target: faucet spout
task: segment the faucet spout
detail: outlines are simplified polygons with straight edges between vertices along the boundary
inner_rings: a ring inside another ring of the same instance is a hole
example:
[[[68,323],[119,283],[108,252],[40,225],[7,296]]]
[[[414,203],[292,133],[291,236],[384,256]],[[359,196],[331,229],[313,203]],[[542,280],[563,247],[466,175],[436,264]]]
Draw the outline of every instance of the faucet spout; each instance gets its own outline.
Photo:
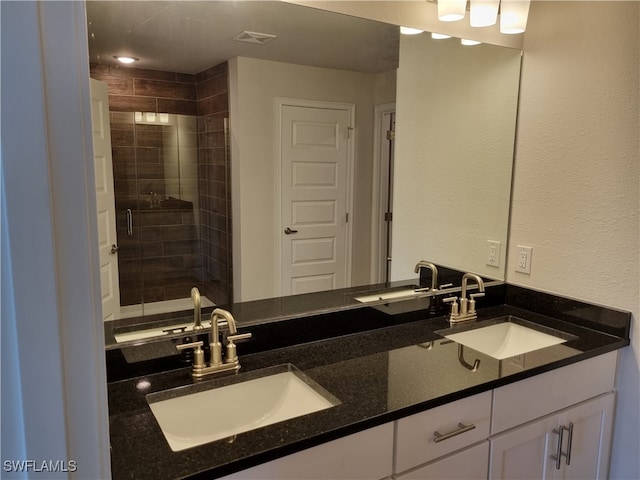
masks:
[[[484,284],[482,278],[476,274],[470,273],[465,273],[462,278],[461,295],[462,298],[466,298],[467,295],[468,281],[470,279],[474,280],[478,287],[479,292],[485,292]]]
[[[233,335],[237,334],[237,328],[235,320],[231,313],[229,311],[219,308],[217,308],[212,312],[211,319],[212,334],[216,334],[214,338],[217,338],[219,325],[217,319],[223,318],[227,322],[229,333]]]
[[[438,287],[438,271],[436,267],[433,263],[424,260],[420,260],[415,266],[414,273],[419,273],[421,268],[427,268],[431,270],[431,290],[436,290]]]
[[[194,321],[193,330],[200,330],[205,328],[202,324],[201,311],[201,298],[199,290],[196,286],[191,289],[191,297],[194,307]]]
[[[226,320],[230,334],[233,335],[237,334],[237,330],[235,321],[231,313],[223,309],[217,308],[213,310],[211,317],[211,331],[210,352],[211,356],[210,361],[211,366],[217,366],[222,365],[222,346],[219,335],[219,321],[222,319]]]

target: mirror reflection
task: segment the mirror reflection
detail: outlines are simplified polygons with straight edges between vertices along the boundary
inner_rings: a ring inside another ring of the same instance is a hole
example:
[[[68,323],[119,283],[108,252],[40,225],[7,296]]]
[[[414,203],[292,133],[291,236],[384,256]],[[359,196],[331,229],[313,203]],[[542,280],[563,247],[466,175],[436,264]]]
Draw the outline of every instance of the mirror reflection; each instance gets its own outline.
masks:
[[[482,146],[482,154],[466,159],[475,166],[491,158],[491,172],[459,166],[461,174],[428,166],[434,158],[452,166],[441,145],[434,149],[434,136],[427,144],[415,141],[434,131],[433,115],[442,110],[449,112],[440,124],[458,132],[458,142],[471,141],[461,133],[478,126],[465,121],[472,94],[459,103],[444,102],[446,80],[436,86],[420,79],[424,72],[413,73],[418,46],[400,37],[397,26],[276,2],[96,2],[87,3],[91,77],[108,84],[117,237],[101,243],[118,245],[118,273],[110,277],[119,284],[120,307],[113,319],[193,308],[188,292],[194,284],[202,291],[202,306],[260,299],[411,278],[416,261],[423,259],[501,279],[503,268],[484,269],[487,240],[499,241],[506,252],[506,229],[511,161],[510,148]],[[454,226],[458,213],[450,209],[463,203],[477,206],[478,198],[426,197],[438,185],[450,184],[461,193],[469,189],[460,182],[460,175],[473,177],[480,199],[491,197],[497,180],[502,190],[479,214],[480,222],[492,217],[501,227],[475,236],[466,246],[468,219]],[[433,78],[450,71],[460,59],[433,43],[424,52],[423,66]],[[432,232],[449,231],[462,255],[440,254]],[[469,71],[483,65],[494,49],[519,58],[519,51],[485,45],[481,61],[468,49]],[[491,134],[509,145],[513,143],[515,117],[511,113]],[[138,59],[132,66],[119,66],[113,56],[127,54]],[[409,173],[419,162],[431,183]],[[419,228],[425,211],[434,213],[427,220],[429,232]],[[396,77],[403,82],[396,109]],[[483,122],[497,118],[491,105]],[[467,157],[475,145],[468,145],[457,157]],[[430,89],[435,104],[424,105]],[[420,119],[423,113],[432,115],[427,123]],[[188,125],[180,134],[177,123]],[[415,54],[403,53],[409,44]],[[416,199],[400,195],[412,191]],[[391,221],[403,220],[391,230]]]

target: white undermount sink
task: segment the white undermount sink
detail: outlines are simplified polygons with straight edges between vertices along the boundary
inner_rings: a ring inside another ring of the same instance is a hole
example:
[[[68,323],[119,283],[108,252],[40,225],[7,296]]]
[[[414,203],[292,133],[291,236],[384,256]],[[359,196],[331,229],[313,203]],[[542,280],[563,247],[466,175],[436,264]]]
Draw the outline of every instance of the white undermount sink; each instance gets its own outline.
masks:
[[[507,321],[483,327],[476,328],[458,333],[439,332],[446,338],[500,360],[566,342],[566,338],[549,334],[511,321]]]
[[[209,387],[205,384],[198,384],[147,395],[147,401],[172,451],[179,451],[293,418],[330,408],[341,402],[291,365],[282,365],[258,372],[251,372],[231,379],[239,382],[223,386]],[[246,377],[251,379],[240,381]],[[213,386],[218,383],[210,382]]]

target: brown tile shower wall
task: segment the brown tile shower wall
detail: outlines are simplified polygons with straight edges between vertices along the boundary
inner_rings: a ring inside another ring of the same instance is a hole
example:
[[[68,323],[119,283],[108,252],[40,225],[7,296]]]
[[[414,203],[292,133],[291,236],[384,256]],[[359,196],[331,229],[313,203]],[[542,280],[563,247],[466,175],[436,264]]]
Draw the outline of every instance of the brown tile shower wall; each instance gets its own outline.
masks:
[[[154,192],[161,198],[166,197],[162,156],[164,127],[153,125],[137,125],[134,133],[133,111],[179,114],[198,116],[201,108],[208,113],[220,99],[206,93],[214,86],[213,77],[137,69],[91,64],[91,77],[108,84],[111,121],[114,179],[116,198],[118,240],[120,248],[119,256],[121,304],[126,305],[188,297],[192,286],[196,285],[215,303],[226,303],[230,290],[227,276],[227,229],[219,230],[218,225],[228,223],[220,218],[220,211],[227,212],[210,198],[220,175],[213,159],[217,143],[206,136],[209,131],[200,125],[212,120],[198,117],[198,162],[200,210],[195,213],[191,204],[173,205],[169,208],[151,208],[150,192]],[[126,230],[126,208],[140,212],[134,216],[134,235],[128,236]],[[225,200],[229,189],[223,188]],[[196,219],[199,215],[201,221],[198,227]]]
[[[228,64],[225,62],[198,74],[197,80],[198,133],[199,157],[199,194],[202,223],[202,237],[204,269],[211,281],[205,284],[205,294],[217,303],[229,303],[233,301],[232,287],[231,222],[230,171],[229,152],[225,142],[224,119],[229,117],[229,97]]]

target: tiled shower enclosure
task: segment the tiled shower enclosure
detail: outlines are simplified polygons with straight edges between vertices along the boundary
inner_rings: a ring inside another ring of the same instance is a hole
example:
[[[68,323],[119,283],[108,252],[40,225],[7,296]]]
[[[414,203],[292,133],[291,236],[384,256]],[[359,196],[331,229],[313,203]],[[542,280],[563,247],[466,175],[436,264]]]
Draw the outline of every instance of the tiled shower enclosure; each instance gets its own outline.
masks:
[[[228,88],[227,67],[225,63],[195,75],[91,64],[91,77],[107,83],[109,91],[116,217],[118,242],[120,293],[123,310],[135,306],[189,297],[192,286],[198,286],[202,294],[218,305],[232,302],[230,174],[230,157],[224,125],[228,114]]]

